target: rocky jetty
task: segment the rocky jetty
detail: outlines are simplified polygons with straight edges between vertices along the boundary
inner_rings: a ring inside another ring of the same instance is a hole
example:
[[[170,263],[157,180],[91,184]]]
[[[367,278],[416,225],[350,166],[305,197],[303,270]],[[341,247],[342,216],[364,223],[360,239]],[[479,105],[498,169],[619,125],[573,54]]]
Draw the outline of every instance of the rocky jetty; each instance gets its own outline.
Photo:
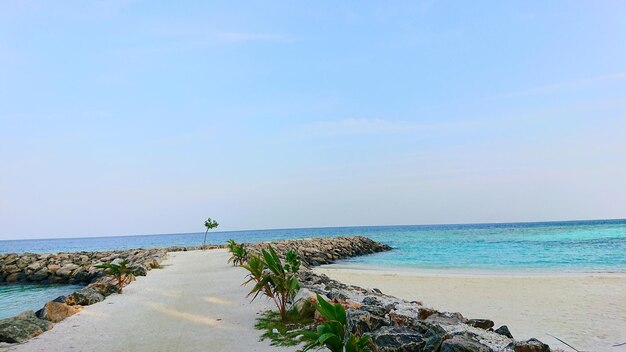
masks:
[[[305,266],[301,271],[300,278],[302,288],[294,299],[294,304],[299,305],[314,299],[317,293],[335,302],[342,303],[346,308],[350,328],[353,333],[370,336],[380,352],[550,352],[549,346],[535,339],[524,341],[515,340],[508,328],[504,325],[494,330],[494,322],[488,319],[480,318],[469,319],[457,312],[443,312],[423,306],[420,302],[410,302],[387,295],[376,289],[367,289],[342,283],[309,270],[314,266],[331,263],[335,260],[390,250],[388,246],[364,237],[337,237],[279,241],[270,243],[281,258],[289,250],[294,248]],[[259,252],[261,248],[267,248],[269,242],[246,245],[250,252]]]
[[[315,238],[263,242],[248,244],[246,248],[253,253],[259,253],[261,249],[267,249],[270,243],[279,256],[284,257],[287,252],[292,249],[296,251],[302,262],[305,267],[309,268],[320,265],[332,263],[337,260],[387,251],[391,249],[388,245],[382,244],[365,237],[359,236],[353,237]]]
[[[53,323],[59,322],[80,311],[82,307],[100,302],[113,293],[119,293],[119,289],[111,276],[107,276],[97,265],[107,263],[116,264],[126,259],[136,275],[145,276],[150,269],[160,267],[160,263],[166,258],[168,252],[199,250],[202,246],[175,247],[156,249],[141,249],[110,251],[43,254],[28,253],[18,254],[0,254],[0,282],[13,283],[19,282],[56,283],[84,283],[89,285],[68,296],[61,296],[49,302],[41,309],[35,313],[30,311],[11,318],[0,320],[0,342],[23,342],[51,328]],[[336,238],[318,238],[280,241],[272,242],[273,246],[280,255],[284,255],[289,249],[295,249],[303,259],[303,264],[308,267],[323,264],[327,264],[339,259],[380,252],[391,248],[364,237],[338,237]],[[263,248],[267,248],[270,242],[247,244],[250,252],[258,252]],[[206,249],[221,248],[225,246],[209,245]]]
[[[535,339],[524,341],[515,341],[506,326],[493,330],[494,322],[487,319],[468,319],[458,312],[442,312],[423,306],[418,302],[410,302],[387,295],[376,289],[367,289],[342,283],[305,269],[300,274],[302,288],[294,300],[294,304],[314,299],[315,295],[320,294],[335,302],[342,303],[346,308],[350,328],[353,333],[370,336],[380,352],[458,352],[462,351],[477,352],[550,352],[549,346]]]
[[[53,324],[61,321],[81,311],[82,307],[102,301],[107,296],[120,290],[111,276],[105,275],[103,269],[95,267],[100,264],[109,263],[117,264],[125,259],[128,263],[128,267],[132,269],[136,275],[145,276],[149,270],[160,266],[160,262],[166,258],[167,249],[135,249],[116,251],[39,254],[30,253],[16,254],[0,254],[0,282],[12,283],[21,282],[54,283],[83,283],[89,285],[68,296],[61,296],[45,304],[43,308],[36,312],[28,311],[11,318],[0,320],[0,342],[21,343],[52,328]]]
[[[144,275],[153,266],[158,265],[167,255],[167,249],[136,249],[130,250],[95,252],[59,253],[51,254],[36,254],[32,253],[14,254],[0,254],[0,282],[76,283],[89,283],[101,276],[103,269],[95,268],[97,264],[110,263],[116,261],[127,260],[130,266],[140,275]]]
[[[387,295],[376,289],[367,289],[344,284],[313,272],[311,268],[318,265],[328,264],[340,259],[386,251],[392,248],[364,237],[336,237],[289,240],[246,244],[250,252],[257,253],[271,244],[282,258],[291,248],[296,251],[303,263],[300,278],[302,287],[293,303],[297,305],[313,298],[318,294],[325,296],[332,301],[341,303],[346,307],[350,328],[355,333],[371,336],[379,352],[458,352],[462,351],[477,352],[549,352],[549,346],[535,339],[516,341],[506,325],[495,329],[493,321],[480,317],[468,319],[458,312],[443,312],[423,306],[418,302],[410,302]],[[125,260],[142,275],[165,259],[167,252],[197,250],[201,247],[176,247],[162,249],[46,254],[0,254],[0,281],[67,282],[90,282],[88,286],[66,297],[60,297],[48,303],[36,313],[29,311],[12,318],[0,320],[0,342],[23,342],[51,328],[52,324],[80,311],[85,306],[99,302],[119,290],[110,278],[93,266],[103,263]],[[213,248],[224,246],[209,246]]]

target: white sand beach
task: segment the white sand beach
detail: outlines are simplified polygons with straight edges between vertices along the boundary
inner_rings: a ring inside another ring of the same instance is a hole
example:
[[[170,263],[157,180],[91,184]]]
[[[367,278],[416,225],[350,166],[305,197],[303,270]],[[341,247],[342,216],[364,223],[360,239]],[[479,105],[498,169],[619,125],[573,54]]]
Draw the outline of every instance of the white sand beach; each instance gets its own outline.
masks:
[[[367,288],[377,288],[388,294],[409,300],[421,301],[426,306],[440,310],[457,311],[469,318],[487,318],[496,322],[496,327],[506,324],[516,339],[538,338],[551,346],[572,350],[547,334],[557,336],[580,350],[593,351],[626,351],[626,346],[612,347],[613,345],[626,342],[626,274],[612,274],[522,275],[501,275],[430,272],[421,272],[374,270],[340,265],[329,265],[314,269],[338,281]]]
[[[249,288],[241,286],[246,271],[226,264],[228,253],[221,249],[215,250],[170,253],[163,270],[152,270],[147,277],[140,277],[125,289],[123,294],[109,296],[105,301],[85,308],[79,313],[55,325],[53,329],[23,344],[0,347],[2,351],[206,351],[295,351],[296,348],[271,347],[268,342],[259,342],[260,332],[253,327],[258,313],[273,306],[262,299],[250,303],[246,295]],[[497,326],[506,324],[517,339],[538,338],[554,347],[570,350],[548,334],[554,335],[568,342],[580,350],[626,352],[626,346],[611,347],[626,341],[626,274],[533,275],[506,275],[374,270],[342,265],[329,265],[314,269],[342,282],[368,288],[377,288],[388,294],[409,300],[421,301],[426,306],[447,311],[457,311],[469,318],[486,318],[494,320]]]
[[[104,301],[86,308],[81,312],[55,325],[53,329],[23,344],[7,347],[2,350],[31,352],[80,351],[273,351],[277,349],[269,346],[269,342],[259,342],[260,332],[253,327],[257,313],[271,307],[268,302],[258,299],[251,304],[246,296],[249,288],[241,286],[245,275],[245,269],[232,267],[226,263],[228,256],[226,250],[213,250],[170,253],[164,269],[150,271],[147,277],[141,277],[125,288],[123,295],[111,295]],[[280,348],[284,352],[295,351],[295,348]]]

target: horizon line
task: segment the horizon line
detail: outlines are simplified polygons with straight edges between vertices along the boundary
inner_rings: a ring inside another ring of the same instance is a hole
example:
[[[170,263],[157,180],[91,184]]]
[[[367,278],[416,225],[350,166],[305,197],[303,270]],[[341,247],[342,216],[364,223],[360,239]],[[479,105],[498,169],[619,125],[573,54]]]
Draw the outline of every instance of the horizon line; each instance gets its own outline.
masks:
[[[612,221],[626,221],[626,218],[603,218],[599,219],[580,219],[558,220],[532,221],[496,222],[454,223],[420,224],[405,224],[383,225],[361,225],[351,226],[347,225],[341,226],[300,227],[282,228],[252,229],[217,231],[212,231],[212,233],[231,233],[240,232],[263,231],[305,230],[309,229],[313,230],[317,229],[350,228],[396,227],[407,226],[449,226],[472,225],[479,225],[530,224],[553,223],[580,222],[588,221],[589,222]],[[198,232],[180,232],[168,233],[146,234],[128,234],[116,235],[94,236],[66,237],[40,238],[12,239],[0,239],[0,242],[7,241],[21,241],[44,240],[86,239],[121,237],[156,236],[195,234],[201,234],[202,230]]]

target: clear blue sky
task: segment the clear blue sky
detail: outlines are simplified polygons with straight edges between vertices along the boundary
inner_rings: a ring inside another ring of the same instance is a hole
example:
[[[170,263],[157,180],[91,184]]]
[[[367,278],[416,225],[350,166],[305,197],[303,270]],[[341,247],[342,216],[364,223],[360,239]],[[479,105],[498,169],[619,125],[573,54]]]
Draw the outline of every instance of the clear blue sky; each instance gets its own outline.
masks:
[[[223,230],[354,225],[495,222],[626,217],[626,2],[620,1],[351,2],[195,1],[0,1],[0,239],[202,231],[204,217],[217,217]]]

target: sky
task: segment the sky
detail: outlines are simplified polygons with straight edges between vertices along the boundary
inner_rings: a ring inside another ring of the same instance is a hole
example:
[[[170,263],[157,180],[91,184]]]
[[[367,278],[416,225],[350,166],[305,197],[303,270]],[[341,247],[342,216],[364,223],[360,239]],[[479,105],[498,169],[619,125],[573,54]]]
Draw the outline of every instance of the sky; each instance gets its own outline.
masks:
[[[222,230],[371,225],[463,223],[626,218],[626,1],[512,1],[353,1],[284,2],[280,1],[56,1],[0,0],[0,239],[71,237],[204,231],[203,219],[216,217]]]

